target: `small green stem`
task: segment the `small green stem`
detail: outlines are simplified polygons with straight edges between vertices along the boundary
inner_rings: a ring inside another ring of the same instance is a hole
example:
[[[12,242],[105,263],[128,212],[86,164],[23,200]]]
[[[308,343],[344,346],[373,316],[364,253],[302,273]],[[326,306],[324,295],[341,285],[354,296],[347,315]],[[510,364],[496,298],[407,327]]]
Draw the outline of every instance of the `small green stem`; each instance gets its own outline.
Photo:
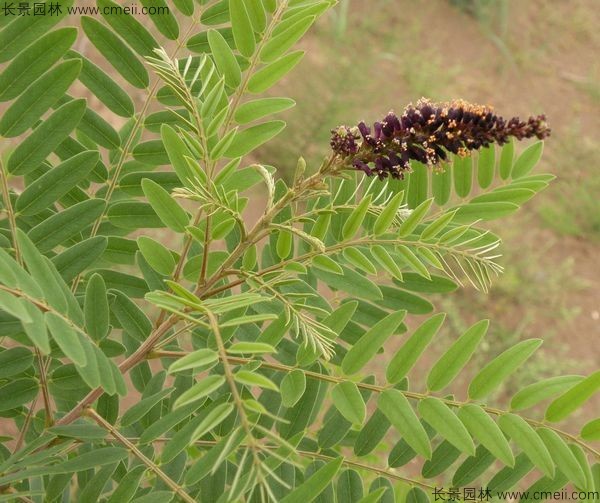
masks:
[[[231,391],[234,402],[237,408],[242,427],[246,433],[249,442],[257,472],[259,475],[261,463],[259,455],[259,450],[252,434],[252,427],[247,417],[243,402],[239,393],[232,369],[229,364],[225,347],[216,318],[212,312],[207,311],[207,316],[209,320],[217,346],[218,353],[224,369],[225,377]]]
[[[16,260],[19,265],[23,267],[23,260],[18,242],[17,233],[17,226],[15,213],[10,198],[10,192],[8,182],[8,176],[0,157],[0,182],[2,189],[2,196],[7,213],[14,247]],[[34,351],[37,359],[39,370],[40,382],[46,416],[45,420],[47,426],[53,424],[53,418],[50,398],[47,385],[46,372],[46,366],[44,358],[39,349],[35,346]],[[19,449],[24,436],[24,433],[19,439],[17,443]]]
[[[228,362],[240,365],[259,362],[262,367],[278,371],[289,373],[295,370],[300,370],[304,373],[306,377],[336,384],[348,381],[344,378],[320,373],[277,363],[224,355]],[[538,427],[545,427],[550,429],[565,438],[579,445],[600,460],[600,452],[595,449],[577,437],[571,434],[540,421],[524,417],[527,422],[533,426]],[[381,393],[394,387],[392,385],[382,386],[360,382],[355,382],[358,388],[377,393]],[[180,358],[187,355],[187,352],[167,351],[160,351],[152,354],[152,358]],[[401,391],[407,398],[415,400],[423,400],[431,397],[433,395],[409,391]],[[489,414],[498,416],[510,413],[508,411],[483,405],[478,405]],[[463,402],[439,397],[435,397],[449,406],[459,408],[469,404],[469,402]]]
[[[184,489],[161,470],[153,461],[148,458],[127,438],[120,434],[118,430],[101,416],[93,408],[87,408],[84,413],[90,417],[109,432],[114,438],[128,449],[141,461],[173,490],[181,499],[187,503],[194,503],[195,501]]]

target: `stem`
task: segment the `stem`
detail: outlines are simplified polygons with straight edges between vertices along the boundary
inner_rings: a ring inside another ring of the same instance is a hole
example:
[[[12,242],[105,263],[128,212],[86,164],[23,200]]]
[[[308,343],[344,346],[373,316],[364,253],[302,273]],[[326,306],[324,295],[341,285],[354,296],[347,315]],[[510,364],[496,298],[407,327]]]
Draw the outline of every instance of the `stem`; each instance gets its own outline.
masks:
[[[16,231],[17,227],[15,215],[10,198],[10,192],[8,182],[8,174],[7,176],[1,157],[0,159],[0,179],[2,192],[2,196],[7,214],[12,237],[15,254],[17,261],[20,265],[23,265],[18,243]]]
[[[425,243],[399,239],[391,240],[375,239],[368,236],[366,237],[344,242],[326,248],[325,251],[315,250],[280,262],[264,269],[253,274],[253,276],[261,276],[278,270],[293,262],[301,262],[308,261],[318,255],[327,255],[335,253],[349,246],[370,245],[393,245],[404,244],[410,246],[417,244],[421,246],[456,254],[479,261],[485,261],[485,259],[478,256],[474,256],[463,250],[457,250],[450,247],[442,246],[435,243]],[[247,279],[243,277],[230,282],[226,285],[221,286],[208,291],[203,296],[203,298],[208,298],[234,287],[245,283]]]
[[[198,287],[203,286],[205,282],[208,262],[210,243],[210,233],[212,232],[211,225],[212,220],[210,215],[207,215],[206,220],[204,242],[201,271],[198,282]]]
[[[306,377],[336,384],[348,381],[344,378],[320,373],[286,365],[277,363],[225,355],[226,360],[231,363],[242,365],[259,362],[262,367],[278,371],[289,373],[295,370],[300,370],[304,373]],[[522,418],[531,425],[537,427],[545,427],[550,429],[565,438],[579,445],[600,460],[600,451],[598,451],[574,435],[554,427],[544,422],[525,417]],[[381,393],[394,387],[390,385],[386,386],[382,386],[360,382],[354,382],[358,388],[377,393]],[[152,354],[152,358],[180,358],[189,354],[185,352],[169,351],[158,351]],[[409,391],[401,391],[407,398],[415,400],[422,400],[433,397],[432,395]],[[456,400],[452,400],[440,397],[434,397],[449,406],[459,408],[469,404],[469,402],[464,402]],[[488,414],[499,416],[509,413],[509,411],[504,410],[483,405],[478,405]],[[224,358],[220,355],[220,359]]]
[[[193,242],[193,236],[188,233],[185,238],[184,246],[172,277],[173,282],[178,282],[180,278],[186,259],[190,249]],[[161,310],[159,315],[154,325],[156,327],[160,326],[164,319],[167,314],[166,310]],[[194,227],[199,221],[202,213],[202,209],[199,209],[194,219],[193,223]]]
[[[380,468],[365,464],[355,460],[344,458],[343,464],[349,467],[357,468],[362,470],[369,471],[388,478],[404,482],[411,485],[416,485],[426,489],[432,490],[436,488],[420,481],[401,476],[388,469]],[[294,453],[300,456],[313,459],[319,459],[327,461],[331,461],[336,458],[321,453],[301,450],[295,450]],[[213,447],[219,443],[217,441],[203,440],[195,441],[194,446],[203,447]],[[261,448],[268,450],[277,450],[281,446],[271,445],[261,445]],[[154,442],[168,442],[171,438],[162,437],[154,439]],[[248,444],[242,443],[236,448],[249,448]],[[129,440],[133,441],[137,441],[139,437],[130,437]]]
[[[146,354],[150,352],[153,347],[163,335],[175,325],[178,321],[176,316],[171,316],[152,332],[148,338],[142,343],[138,349],[119,365],[119,370],[123,375],[145,358]],[[97,388],[84,397],[73,409],[55,423],[58,425],[71,423],[81,415],[83,411],[103,394],[103,388]]]
[[[124,145],[112,175],[108,182],[107,190],[105,198],[107,202],[106,208],[94,223],[91,230],[89,237],[93,237],[97,235],[98,230],[108,208],[110,199],[117,185],[122,168],[128,156],[137,133],[144,121],[146,113],[151,103],[162,79],[157,79],[150,88],[132,129]],[[184,45],[187,38],[199,21],[199,19],[194,18],[188,29],[181,39],[179,39],[171,57],[174,58],[178,52]],[[79,273],[73,281],[72,287],[72,291],[76,291],[78,285],[82,275]]]
[[[23,443],[32,418],[39,395],[37,395],[33,400],[29,408],[22,427],[14,449],[13,454],[17,452],[21,449]]]
[[[16,261],[22,268],[23,264],[23,260],[18,242],[17,233],[17,226],[15,213],[10,198],[10,192],[8,182],[8,177],[0,157],[0,182],[2,190],[2,196],[7,214],[12,237]],[[39,349],[35,346],[34,350],[37,360],[39,369],[40,381],[42,392],[45,412],[46,414],[45,422],[47,426],[51,425],[53,421],[50,398],[49,396],[45,371],[46,367],[44,358]],[[24,437],[24,432],[17,442],[18,449]],[[24,424],[26,432],[28,424]]]
[[[47,368],[46,362],[40,351],[36,348],[35,352],[38,364],[39,369],[40,383],[42,391],[45,413],[45,426],[47,427],[52,426],[54,421],[52,412],[51,405],[50,397],[48,389],[46,372]]]
[[[187,492],[160,469],[153,461],[148,458],[128,439],[119,433],[120,432],[109,423],[93,409],[89,408],[84,412],[97,422],[102,427],[109,431],[112,436],[119,442],[126,447],[140,460],[161,479],[184,501],[188,503],[193,503],[196,501]]]
[[[258,447],[252,434],[252,427],[247,417],[243,402],[239,394],[233,373],[228,361],[225,347],[216,318],[212,312],[207,311],[207,315],[216,341],[218,351],[223,367],[226,379],[230,388],[234,402],[237,408],[242,426],[249,440],[249,446],[252,452],[254,463],[258,474],[262,473],[260,470],[261,462],[258,451]]]
[[[241,99],[246,91],[248,84],[257,65],[260,61],[260,53],[263,47],[270,38],[272,32],[282,16],[285,9],[287,8],[288,0],[282,0],[273,15],[264,35],[261,39],[256,48],[254,53],[251,57],[249,67],[245,73],[243,81],[235,93],[230,107],[222,127],[222,131],[227,131],[230,125]]]

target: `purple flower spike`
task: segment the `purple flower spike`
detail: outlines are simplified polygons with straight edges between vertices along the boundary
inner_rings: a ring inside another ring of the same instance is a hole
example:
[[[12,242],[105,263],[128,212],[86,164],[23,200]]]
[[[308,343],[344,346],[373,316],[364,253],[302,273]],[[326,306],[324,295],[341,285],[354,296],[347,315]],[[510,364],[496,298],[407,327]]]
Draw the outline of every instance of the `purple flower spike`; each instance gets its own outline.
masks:
[[[410,171],[410,161],[415,160],[433,167],[448,159],[448,152],[461,156],[469,155],[471,151],[494,144],[503,145],[512,137],[518,140],[535,137],[543,139],[549,136],[550,132],[544,115],[529,117],[527,121],[521,121],[517,116],[507,120],[495,114],[491,107],[473,104],[460,100],[438,104],[422,99],[415,106],[409,105],[401,116],[389,112],[381,122],[375,122],[372,129],[361,121],[356,128],[341,127],[332,131],[331,145],[333,150],[343,161],[345,165],[361,170],[370,176],[403,178],[405,172]]]

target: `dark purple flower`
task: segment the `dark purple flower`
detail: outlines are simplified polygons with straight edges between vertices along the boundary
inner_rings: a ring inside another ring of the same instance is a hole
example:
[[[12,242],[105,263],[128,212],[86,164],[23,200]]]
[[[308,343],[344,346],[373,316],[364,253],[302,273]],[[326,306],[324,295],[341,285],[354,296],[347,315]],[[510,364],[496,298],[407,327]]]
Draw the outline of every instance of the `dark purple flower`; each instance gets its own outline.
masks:
[[[332,131],[331,145],[334,152],[340,156],[344,163],[366,173],[384,178],[390,175],[395,178],[403,178],[405,172],[410,171],[410,161],[415,160],[433,167],[448,158],[448,152],[461,156],[469,155],[471,151],[494,144],[503,145],[512,137],[518,140],[535,137],[543,139],[551,134],[543,115],[531,117],[525,122],[516,117],[507,120],[495,114],[491,107],[471,104],[461,100],[438,104],[422,99],[415,106],[409,105],[400,117],[392,112],[388,113],[381,122],[375,122],[371,128],[361,121],[356,128],[341,127]]]

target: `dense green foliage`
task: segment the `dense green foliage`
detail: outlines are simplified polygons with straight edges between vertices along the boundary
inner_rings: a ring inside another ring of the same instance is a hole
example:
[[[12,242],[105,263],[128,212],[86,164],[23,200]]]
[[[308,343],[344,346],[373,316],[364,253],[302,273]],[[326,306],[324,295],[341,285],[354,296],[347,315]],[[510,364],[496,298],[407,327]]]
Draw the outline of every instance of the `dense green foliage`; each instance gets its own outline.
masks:
[[[600,419],[581,420],[575,415],[600,388],[600,374],[556,376],[522,388],[501,408],[493,395],[538,350],[542,339],[523,340],[478,369],[469,363],[486,336],[488,320],[480,320],[463,333],[447,335],[445,313],[435,313],[431,297],[447,295],[465,283],[486,292],[503,267],[498,264],[500,239],[483,224],[512,214],[551,182],[553,175],[531,173],[542,154],[543,142],[530,143],[517,157],[514,143],[453,159],[440,171],[415,162],[405,180],[378,180],[354,171],[334,170],[331,156],[319,166],[307,166],[300,157],[293,182],[286,186],[273,167],[259,162],[255,150],[280,132],[286,123],[271,117],[295,105],[289,97],[260,96],[291,72],[304,55],[293,46],[335,2],[302,0],[224,0],[216,2],[175,1],[171,15],[151,17],[156,29],[150,31],[128,14],[81,17],[81,33],[71,27],[51,28],[60,18],[5,17],[0,35],[0,100],[8,104],[0,120],[2,197],[0,228],[0,415],[10,434],[0,438],[0,501],[328,501],[349,502],[428,501],[436,488],[487,486],[493,492],[517,487],[554,492],[568,485],[582,491],[600,490]],[[107,63],[101,68],[71,48],[78,36],[86,38]],[[76,79],[96,98],[88,102],[78,97]],[[137,107],[128,91],[135,87],[145,93],[145,101]],[[432,359],[431,344],[443,348]]]

